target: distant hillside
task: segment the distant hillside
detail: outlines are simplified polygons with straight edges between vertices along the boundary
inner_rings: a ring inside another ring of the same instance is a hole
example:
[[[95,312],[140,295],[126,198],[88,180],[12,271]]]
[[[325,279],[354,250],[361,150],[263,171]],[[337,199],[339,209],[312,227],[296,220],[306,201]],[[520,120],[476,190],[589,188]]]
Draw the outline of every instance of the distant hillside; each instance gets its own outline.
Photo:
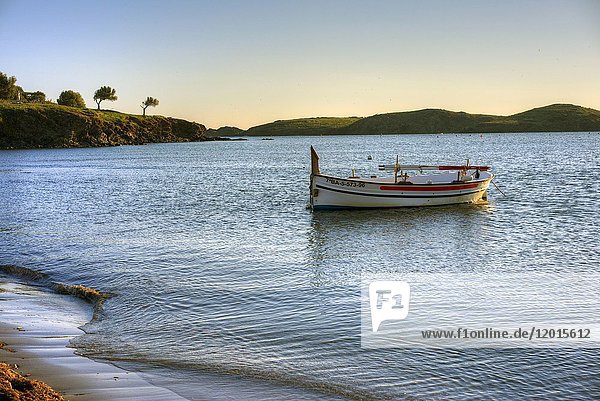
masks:
[[[205,127],[200,124],[179,119],[159,116],[146,116],[132,115],[111,111],[100,111],[88,109],[82,109],[52,104],[22,104],[0,103],[0,149],[23,148],[44,148],[91,147],[141,144],[148,143],[202,141],[207,140]]]
[[[533,109],[504,118],[503,122],[507,125],[511,123],[515,124],[519,130],[525,132],[556,131],[560,132],[577,131],[596,131],[600,130],[600,111],[569,104],[554,104],[552,105]]]
[[[407,112],[382,114],[362,119],[349,126],[339,130],[340,133],[349,134],[355,134],[378,133],[382,134],[395,133],[429,133],[450,132],[457,133],[498,132],[550,132],[591,131],[600,130],[600,111],[568,104],[555,104],[508,116],[500,116],[473,114],[431,109]]]
[[[600,111],[569,104],[555,104],[508,116],[485,115],[434,109],[380,114],[363,118],[352,117],[348,118],[311,118],[279,121],[250,128],[243,135],[331,135],[354,134],[409,134],[432,133],[525,132],[560,132],[583,131],[600,131]]]
[[[207,136],[212,137],[219,137],[240,136],[245,135],[245,131],[239,128],[235,127],[227,126],[216,129],[209,128],[206,132]]]
[[[339,129],[347,126],[361,119],[357,117],[348,117],[344,118],[334,117],[317,117],[315,118],[307,118],[288,120],[279,120],[274,122],[253,127],[247,130],[244,135],[254,136],[297,135],[325,135],[332,134]]]
[[[382,114],[364,118],[350,125],[339,130],[339,134],[397,134],[456,132],[474,132],[476,126],[483,124],[493,122],[501,117],[486,115],[470,114],[463,112],[453,112],[445,110],[435,109],[426,109],[424,110]]]

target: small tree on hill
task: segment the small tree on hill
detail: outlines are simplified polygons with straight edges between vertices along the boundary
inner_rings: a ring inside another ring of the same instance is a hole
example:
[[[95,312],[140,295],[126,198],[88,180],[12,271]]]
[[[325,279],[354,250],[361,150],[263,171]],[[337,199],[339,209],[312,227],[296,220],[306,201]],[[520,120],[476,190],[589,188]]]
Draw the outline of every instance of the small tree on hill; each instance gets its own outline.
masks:
[[[67,90],[62,92],[57,100],[58,104],[72,107],[81,108],[86,108],[85,102],[81,94],[72,90]]]
[[[159,100],[152,97],[147,97],[147,99],[143,102],[142,102],[141,106],[143,110],[143,116],[145,116],[146,110],[149,106],[155,107],[158,106],[159,102]]]
[[[116,95],[116,91],[110,87],[108,86],[103,86],[97,90],[96,91],[94,95],[94,100],[97,104],[98,106],[98,110],[100,110],[100,103],[105,100],[114,101],[118,99]]]
[[[18,92],[19,94],[18,86],[15,85],[17,80],[15,76],[8,77],[5,73],[0,72],[0,99],[6,99],[11,100],[18,99]]]

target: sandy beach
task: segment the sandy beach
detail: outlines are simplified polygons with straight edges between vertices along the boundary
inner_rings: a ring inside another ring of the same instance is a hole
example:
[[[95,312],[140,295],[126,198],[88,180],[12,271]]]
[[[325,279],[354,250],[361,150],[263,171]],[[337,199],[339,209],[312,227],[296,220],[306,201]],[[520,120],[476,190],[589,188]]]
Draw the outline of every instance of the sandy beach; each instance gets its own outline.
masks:
[[[103,363],[75,354],[75,349],[69,347],[69,340],[83,333],[79,327],[89,320],[92,314],[91,306],[80,300],[68,296],[56,294],[30,285],[2,282],[0,286],[0,341],[6,344],[0,352],[0,361],[15,366],[29,378],[42,381],[50,386],[68,400],[96,401],[105,400],[184,400],[172,391],[152,385],[135,372],[129,372],[107,363]]]

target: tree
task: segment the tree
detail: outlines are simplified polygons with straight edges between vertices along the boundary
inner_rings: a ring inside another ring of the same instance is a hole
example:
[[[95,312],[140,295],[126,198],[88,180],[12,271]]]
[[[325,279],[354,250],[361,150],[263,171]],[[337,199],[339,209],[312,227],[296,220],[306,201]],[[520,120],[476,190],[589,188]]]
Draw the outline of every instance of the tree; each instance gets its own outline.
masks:
[[[58,104],[72,107],[81,108],[85,108],[86,106],[85,102],[80,93],[72,90],[67,90],[62,92],[57,100]]]
[[[25,92],[21,86],[17,85],[16,84],[13,90],[13,94],[12,99],[19,101],[27,100],[25,98]]]
[[[97,90],[96,91],[94,95],[94,100],[97,104],[98,106],[98,110],[100,110],[100,103],[105,100],[114,101],[118,99],[116,95],[116,91],[110,87],[108,86],[103,86]]]
[[[18,99],[18,88],[16,85],[17,78],[13,76],[9,78],[5,73],[0,72],[0,99],[6,99],[13,100]]]
[[[142,102],[141,106],[143,110],[143,116],[145,116],[146,110],[149,106],[155,107],[158,106],[159,102],[159,100],[152,97],[147,97],[147,99],[143,102]]]

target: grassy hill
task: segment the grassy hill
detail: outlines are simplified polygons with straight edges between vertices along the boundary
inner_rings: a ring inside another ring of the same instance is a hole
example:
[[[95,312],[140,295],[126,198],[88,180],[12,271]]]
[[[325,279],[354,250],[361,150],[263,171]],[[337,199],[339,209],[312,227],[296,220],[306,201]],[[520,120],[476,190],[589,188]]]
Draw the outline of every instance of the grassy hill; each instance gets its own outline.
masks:
[[[332,134],[337,130],[341,128],[346,127],[361,119],[357,117],[348,117],[344,118],[334,117],[317,117],[315,118],[307,118],[287,120],[279,120],[274,122],[253,127],[244,132],[244,135],[254,136],[297,135],[325,135]]]
[[[340,129],[339,133],[348,134],[364,134],[368,133],[375,134],[418,133],[463,132],[473,132],[474,127],[482,123],[488,123],[494,121],[500,117],[488,115],[469,114],[464,112],[454,112],[438,109],[426,109],[424,110],[382,114],[364,118],[346,127]]]
[[[530,131],[534,132],[545,131],[551,132],[580,131],[596,131],[600,130],[600,111],[569,104],[553,104],[553,105],[532,109],[527,111],[503,118],[501,122],[507,125],[514,125],[521,131]]]
[[[23,148],[48,148],[109,146],[167,142],[185,142],[206,140],[206,128],[200,124],[170,117],[132,115],[111,111],[100,111],[89,109],[82,109],[52,104],[38,104],[30,103],[24,104],[0,103],[0,149]]]
[[[235,127],[228,126],[224,126],[216,129],[209,128],[206,132],[207,136],[212,137],[223,137],[236,136],[240,136],[244,135],[245,131],[239,128]]]
[[[281,120],[253,127],[238,135],[270,136],[275,135],[328,135],[351,134],[394,134],[439,133],[534,132],[600,131],[600,111],[569,104],[555,104],[508,116],[473,114],[436,109],[380,114],[363,118],[354,117],[344,118],[309,118],[289,120]]]

